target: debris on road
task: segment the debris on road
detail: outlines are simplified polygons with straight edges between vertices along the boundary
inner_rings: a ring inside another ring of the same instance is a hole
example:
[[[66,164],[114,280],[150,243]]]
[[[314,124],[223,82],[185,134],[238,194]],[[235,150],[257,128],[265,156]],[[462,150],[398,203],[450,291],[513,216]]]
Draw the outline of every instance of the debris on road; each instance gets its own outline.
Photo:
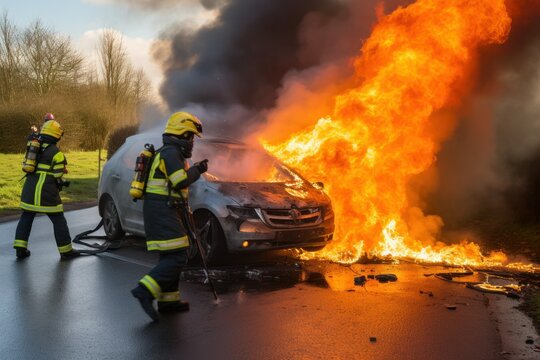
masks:
[[[451,304],[445,304],[445,307],[449,310],[455,310],[457,309],[457,305]]]
[[[470,283],[472,284],[467,284],[467,287],[481,292],[488,293],[492,293],[504,295],[511,298],[515,298],[519,299],[520,297],[519,292],[521,291],[521,287],[518,285],[493,285],[488,283],[484,283],[476,284]]]
[[[191,281],[203,281],[206,279],[206,275],[202,269],[192,269],[183,271],[180,275],[180,280]],[[230,279],[230,273],[226,271],[212,269],[208,271],[208,275],[214,280],[219,281],[226,281]]]
[[[374,274],[370,274],[366,276],[364,275],[358,276],[354,278],[354,284],[358,286],[364,286],[368,279],[380,281],[378,282],[383,283],[394,282],[398,280],[397,275],[393,274],[380,274],[376,275]]]
[[[366,282],[367,281],[366,276],[362,275],[354,278],[354,284],[358,286],[364,286]]]
[[[429,296],[429,297],[433,297],[434,295],[432,291],[426,291],[420,290],[420,292],[419,290],[420,294],[425,294]]]
[[[461,277],[472,276],[474,273],[471,271],[467,271],[465,272],[453,272],[437,273],[436,272],[435,277],[440,279],[442,280],[451,281],[456,277]]]
[[[380,275],[376,275],[373,277],[381,283],[392,282],[394,282],[398,280],[398,279],[396,275],[394,274],[378,274]]]
[[[261,281],[263,278],[263,273],[262,271],[258,269],[253,269],[255,270],[249,270],[245,272],[245,274],[246,278],[250,280]]]
[[[370,337],[369,339],[371,343],[375,343],[377,340],[377,338],[375,337]]]

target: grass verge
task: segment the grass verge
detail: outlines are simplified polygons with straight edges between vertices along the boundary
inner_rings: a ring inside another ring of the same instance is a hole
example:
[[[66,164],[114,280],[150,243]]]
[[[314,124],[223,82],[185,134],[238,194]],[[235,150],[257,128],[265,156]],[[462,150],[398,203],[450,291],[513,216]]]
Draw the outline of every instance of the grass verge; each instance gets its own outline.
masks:
[[[69,173],[64,176],[65,180],[71,181],[70,186],[61,192],[61,196],[64,203],[69,203],[91,201],[97,199],[98,173],[98,151],[83,152],[83,151],[65,153],[68,163],[68,169]],[[20,195],[24,181],[21,179],[24,175],[21,169],[21,165],[24,155],[22,154],[0,154],[0,160],[4,167],[4,171],[0,172],[0,215],[12,213],[19,208]],[[102,159],[106,158],[106,154],[102,152]]]
[[[534,325],[536,329],[540,334],[540,289],[534,288],[526,292],[525,292],[522,303],[518,307],[520,310],[532,318]]]

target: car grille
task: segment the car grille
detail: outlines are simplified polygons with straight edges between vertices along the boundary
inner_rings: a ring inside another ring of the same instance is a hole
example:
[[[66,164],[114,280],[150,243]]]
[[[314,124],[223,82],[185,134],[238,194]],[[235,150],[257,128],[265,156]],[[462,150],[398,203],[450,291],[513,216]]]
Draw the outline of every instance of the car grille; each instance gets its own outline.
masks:
[[[285,228],[298,227],[312,226],[320,224],[322,221],[322,214],[320,208],[303,208],[301,209],[294,208],[290,209],[264,209],[261,211],[264,222],[273,227]]]

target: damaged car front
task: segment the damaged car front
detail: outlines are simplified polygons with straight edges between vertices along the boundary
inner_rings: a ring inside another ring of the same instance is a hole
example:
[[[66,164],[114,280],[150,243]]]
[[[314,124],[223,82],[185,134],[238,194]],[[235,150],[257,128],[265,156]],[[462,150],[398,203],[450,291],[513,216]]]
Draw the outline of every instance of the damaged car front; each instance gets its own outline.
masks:
[[[210,230],[201,232],[211,260],[216,260],[227,251],[233,253],[274,249],[301,248],[310,251],[321,250],[332,239],[334,228],[334,215],[329,197],[324,193],[321,183],[312,184],[272,156],[261,150],[237,142],[212,139],[196,152],[197,158],[211,158],[210,169],[203,182],[192,188],[191,205],[194,211],[196,222],[201,229],[205,228],[211,213],[215,218],[214,223],[210,222]],[[219,234],[220,229],[224,234]]]
[[[195,223],[199,231],[207,260],[212,263],[221,262],[228,253],[236,253],[288,248],[302,248],[309,251],[320,250],[333,238],[334,218],[330,199],[324,192],[320,183],[312,184],[262,149],[249,146],[231,139],[206,137],[196,141],[192,160],[209,159],[209,171],[189,187],[189,203],[194,215]],[[119,239],[126,233],[144,237],[144,226],[141,201],[133,202],[129,192],[136,156],[146,143],[152,143],[157,149],[162,141],[158,134],[139,134],[129,137],[105,165],[99,185],[99,210],[104,222],[104,229],[109,239]]]

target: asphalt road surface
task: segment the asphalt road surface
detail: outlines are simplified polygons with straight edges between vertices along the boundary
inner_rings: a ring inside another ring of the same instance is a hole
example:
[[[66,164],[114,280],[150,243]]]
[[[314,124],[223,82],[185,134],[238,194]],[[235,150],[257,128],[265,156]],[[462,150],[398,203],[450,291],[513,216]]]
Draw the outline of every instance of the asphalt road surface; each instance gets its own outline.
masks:
[[[242,265],[218,269],[220,300],[217,304],[208,288],[197,280],[197,270],[187,271],[181,285],[181,295],[192,303],[190,312],[162,317],[159,323],[151,323],[129,292],[156,261],[156,256],[146,252],[141,241],[130,241],[123,248],[97,256],[87,256],[68,261],[60,261],[53,237],[52,226],[47,217],[36,217],[30,240],[31,257],[18,262],[11,247],[17,221],[0,224],[0,269],[2,289],[0,297],[0,359],[373,359],[419,359],[458,360],[530,359],[539,358],[523,340],[517,348],[509,346],[505,335],[516,330],[503,328],[497,314],[515,305],[500,295],[485,295],[458,285],[423,275],[443,270],[416,265],[358,264],[348,267],[322,262],[298,263],[280,253],[242,259]],[[66,213],[72,236],[95,226],[99,219],[96,207]],[[393,272],[399,281],[386,283],[370,280],[363,286],[354,286],[354,276]],[[529,328],[522,318],[511,318],[515,328]],[[456,306],[456,310],[447,310],[448,303]],[[249,279],[240,279],[239,274],[245,274]]]

